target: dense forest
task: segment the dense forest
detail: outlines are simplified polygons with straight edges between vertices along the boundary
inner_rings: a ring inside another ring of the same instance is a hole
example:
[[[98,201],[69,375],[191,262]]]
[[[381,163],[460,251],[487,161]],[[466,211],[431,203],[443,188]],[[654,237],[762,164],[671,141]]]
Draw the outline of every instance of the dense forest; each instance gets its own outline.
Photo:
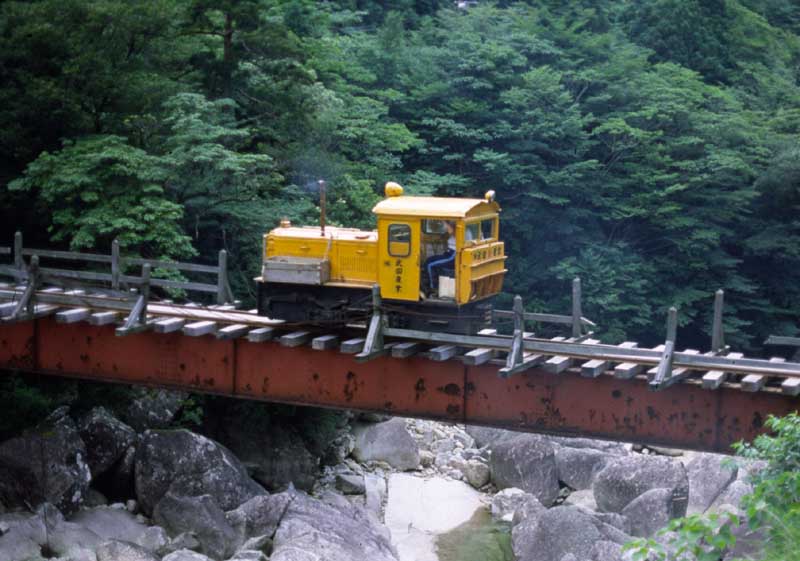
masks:
[[[758,347],[768,333],[796,335],[800,278],[800,64],[800,3],[793,0],[555,0],[455,2],[448,0],[215,0],[6,0],[0,4],[0,231],[3,246],[19,228],[30,244],[106,251],[116,236],[127,254],[211,261],[223,246],[232,255],[234,291],[246,298],[259,264],[261,236],[283,216],[304,224],[317,221],[316,179],[325,177],[330,185],[329,220],[341,225],[371,227],[371,210],[387,180],[400,181],[410,193],[475,196],[493,188],[503,209],[501,231],[510,255],[506,292],[522,294],[530,310],[567,311],[570,279],[579,274],[584,281],[585,314],[598,322],[606,339],[661,340],[667,306],[679,306],[682,343],[706,346],[714,290],[725,288],[727,342],[745,348]]]

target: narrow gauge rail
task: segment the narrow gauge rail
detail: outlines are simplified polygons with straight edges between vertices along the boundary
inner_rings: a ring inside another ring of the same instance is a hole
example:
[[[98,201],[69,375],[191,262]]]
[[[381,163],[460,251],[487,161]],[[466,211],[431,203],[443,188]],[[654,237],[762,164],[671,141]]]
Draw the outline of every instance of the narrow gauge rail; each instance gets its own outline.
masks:
[[[147,302],[145,320],[133,329],[124,327],[137,302],[129,296],[50,287],[35,291],[33,313],[11,318],[25,295],[26,286],[0,285],[0,322],[5,323],[52,316],[60,323],[88,322],[94,325],[119,324],[118,335],[150,330],[160,333],[180,332],[188,336],[210,335],[220,339],[246,338],[254,343],[275,339],[289,347],[311,344],[313,349],[326,350],[337,348],[361,361],[387,355],[401,359],[417,355],[433,361],[459,360],[469,365],[492,364],[499,366],[499,376],[508,377],[534,367],[556,374],[568,371],[579,372],[585,377],[613,376],[619,379],[647,378],[652,390],[659,390],[676,383],[698,384],[710,391],[724,386],[746,391],[777,392],[794,396],[800,394],[800,363],[776,359],[747,358],[738,353],[701,353],[691,349],[673,353],[665,358],[664,345],[654,348],[640,348],[634,343],[607,345],[593,339],[591,331],[572,337],[538,338],[518,327],[512,335],[503,335],[492,329],[470,336],[393,328],[382,325],[380,303],[376,302],[374,313],[378,320],[369,326],[352,324],[343,329],[331,330],[319,325],[311,326],[295,325],[224,305],[204,306],[155,301]],[[571,322],[571,317],[548,314],[521,314],[518,310],[516,322],[524,326],[525,321],[549,321],[562,324]],[[666,377],[659,381],[657,375],[668,365]],[[514,318],[515,312],[500,311],[498,315]],[[581,326],[591,325],[591,321],[582,318]],[[375,338],[386,340],[376,344]]]

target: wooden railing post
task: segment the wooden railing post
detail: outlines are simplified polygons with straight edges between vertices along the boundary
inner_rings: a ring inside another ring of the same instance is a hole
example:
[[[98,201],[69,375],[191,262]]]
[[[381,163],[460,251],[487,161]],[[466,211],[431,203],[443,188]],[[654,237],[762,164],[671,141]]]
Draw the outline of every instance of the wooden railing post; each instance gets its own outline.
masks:
[[[582,335],[582,322],[581,281],[579,277],[574,277],[572,285],[572,337],[577,338]]]
[[[16,231],[14,238],[14,261],[16,268],[20,269],[24,269],[23,248],[23,237],[21,231]]]
[[[217,284],[217,304],[221,305],[226,303],[228,294],[227,293],[227,251],[223,249],[219,251],[218,260],[218,268],[219,266]]]
[[[720,289],[715,292],[713,321],[712,328],[712,339],[711,348],[712,352],[717,353],[722,352],[725,347],[723,321],[724,291]]]
[[[112,286],[112,290],[119,290],[120,280],[120,251],[119,242],[116,238],[112,241],[111,262]]]
[[[140,295],[143,301],[143,305],[139,315],[138,321],[142,325],[146,323],[147,309],[149,299],[150,291],[151,264],[144,264],[142,267],[142,283],[140,289]]]

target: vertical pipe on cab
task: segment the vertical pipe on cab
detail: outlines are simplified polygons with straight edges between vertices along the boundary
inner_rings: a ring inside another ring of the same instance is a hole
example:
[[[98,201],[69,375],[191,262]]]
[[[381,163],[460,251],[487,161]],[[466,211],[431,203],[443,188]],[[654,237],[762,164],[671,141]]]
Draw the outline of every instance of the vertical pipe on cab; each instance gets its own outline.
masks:
[[[326,217],[326,183],[324,179],[318,180],[320,200],[320,220],[321,236],[324,237],[325,235]]]

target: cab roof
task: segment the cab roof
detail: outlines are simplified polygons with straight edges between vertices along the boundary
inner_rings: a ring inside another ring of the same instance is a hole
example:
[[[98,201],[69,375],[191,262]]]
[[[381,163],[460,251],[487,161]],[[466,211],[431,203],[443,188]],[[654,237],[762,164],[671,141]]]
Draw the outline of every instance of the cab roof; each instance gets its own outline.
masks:
[[[376,215],[415,216],[437,218],[463,218],[499,212],[500,208],[496,202],[488,202],[482,199],[416,196],[396,196],[386,198],[375,205],[372,210]]]

